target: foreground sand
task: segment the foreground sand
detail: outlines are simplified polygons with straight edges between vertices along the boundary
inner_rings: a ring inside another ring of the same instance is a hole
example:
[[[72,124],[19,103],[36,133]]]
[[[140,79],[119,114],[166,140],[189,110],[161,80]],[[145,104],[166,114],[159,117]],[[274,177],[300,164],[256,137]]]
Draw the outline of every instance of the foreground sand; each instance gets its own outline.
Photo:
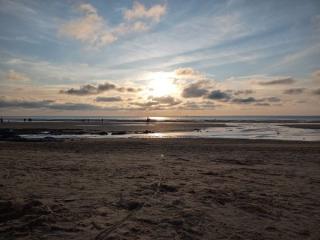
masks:
[[[320,143],[199,139],[110,139],[108,140],[79,140],[59,142],[0,142],[0,239],[320,239]]]

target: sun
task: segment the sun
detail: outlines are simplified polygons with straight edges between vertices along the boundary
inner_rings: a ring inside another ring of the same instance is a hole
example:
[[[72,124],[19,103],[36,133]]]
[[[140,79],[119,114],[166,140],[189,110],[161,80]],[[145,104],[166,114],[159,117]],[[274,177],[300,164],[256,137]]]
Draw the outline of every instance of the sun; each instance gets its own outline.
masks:
[[[177,92],[178,91],[177,86],[178,85],[174,84],[172,76],[171,77],[170,73],[162,72],[158,72],[152,74],[149,86],[149,90],[152,96],[160,97],[163,96],[175,95]]]

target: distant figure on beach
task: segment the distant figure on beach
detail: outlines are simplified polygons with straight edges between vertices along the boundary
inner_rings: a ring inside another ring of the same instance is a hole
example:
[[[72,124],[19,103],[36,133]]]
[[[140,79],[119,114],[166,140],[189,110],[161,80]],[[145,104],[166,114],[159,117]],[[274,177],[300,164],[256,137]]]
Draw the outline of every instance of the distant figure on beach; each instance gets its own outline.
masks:
[[[3,122],[3,118],[1,118],[0,121],[1,125]]]
[[[147,116],[146,122],[149,123],[150,122],[150,118],[148,117]]]

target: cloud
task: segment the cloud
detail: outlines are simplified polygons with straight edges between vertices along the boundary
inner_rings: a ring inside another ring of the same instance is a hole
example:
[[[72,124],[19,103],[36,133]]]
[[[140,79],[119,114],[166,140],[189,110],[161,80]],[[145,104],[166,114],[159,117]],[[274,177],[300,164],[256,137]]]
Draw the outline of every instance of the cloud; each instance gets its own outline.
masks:
[[[270,104],[268,103],[256,103],[255,106],[270,106]]]
[[[208,90],[205,88],[204,83],[203,81],[199,81],[199,82],[191,84],[185,88],[183,89],[182,93],[182,97],[187,98],[195,98],[202,97],[208,94]]]
[[[176,105],[181,103],[181,101],[174,98],[170,96],[165,96],[161,97],[153,97],[152,100],[158,102],[160,104],[166,104],[171,106]]]
[[[307,89],[303,88],[290,88],[292,89],[287,89],[283,91],[284,94],[293,95],[297,95],[302,93]]]
[[[263,98],[258,101],[276,102],[281,102],[281,99],[277,97],[266,97],[268,98]]]
[[[10,100],[0,99],[0,108],[13,108],[11,107],[17,108],[36,109],[43,108],[57,110],[98,110],[103,109],[99,106],[93,105],[92,104],[78,103],[55,103],[55,101],[49,100],[34,101],[18,100]]]
[[[250,90],[237,90],[239,91],[235,91],[234,94],[235,95],[247,95],[252,94],[256,91]]]
[[[208,99],[215,100],[228,101],[231,97],[228,93],[224,92],[223,92],[220,90],[214,90],[212,91],[211,91],[207,97]]]
[[[313,83],[318,84],[320,84],[320,70],[317,70],[312,73],[312,77]]]
[[[270,103],[281,102],[281,99],[277,97],[272,97],[262,98],[258,99],[254,97],[248,97],[246,98],[236,98],[232,99],[232,103],[241,104],[250,104],[255,103],[257,105],[263,106],[267,106],[271,104],[268,104]],[[265,102],[270,102],[268,103]]]
[[[90,44],[93,47],[100,47],[113,42],[117,40],[117,36],[114,35],[109,27],[103,18],[98,14],[96,9],[92,5],[88,4],[80,4],[77,9],[81,12],[84,16],[80,18],[66,23],[60,28],[59,33],[62,35],[73,38],[82,42]]]
[[[14,107],[29,108],[43,108],[55,102],[51,100],[33,101],[15,100],[10,100],[0,99],[0,108]]]
[[[234,103],[241,104],[249,104],[257,102],[258,100],[253,97],[250,97],[246,98],[236,98],[232,99],[233,104]]]
[[[175,74],[178,76],[185,76],[193,75],[197,75],[201,74],[197,71],[191,68],[179,68],[175,70]]]
[[[73,88],[65,90],[60,90],[60,93],[72,95],[83,96],[92,95],[96,95],[104,92],[113,90],[121,92],[127,92],[132,93],[137,92],[142,90],[140,88],[136,88],[128,87],[129,88],[122,87],[118,87],[114,84],[106,82],[107,83],[101,84],[100,84],[96,86],[89,84],[81,86],[77,89]]]
[[[320,88],[315,90],[312,92],[314,95],[320,95]]]
[[[120,97],[98,97],[94,100],[97,102],[118,102],[122,101],[122,98]]]
[[[87,44],[95,49],[112,43],[118,40],[120,36],[126,35],[135,32],[143,32],[149,30],[155,22],[159,22],[161,17],[166,13],[166,5],[154,5],[148,9],[142,4],[138,2],[134,2],[132,9],[127,9],[123,15],[124,21],[115,26],[110,26],[104,18],[100,15],[95,7],[88,3],[84,3],[77,6],[77,9],[83,16],[77,19],[72,20],[62,25],[59,30],[60,35],[75,39]]]
[[[149,97],[149,101],[145,102],[134,102],[130,104],[138,106],[140,107],[147,108],[153,110],[157,110],[166,109],[169,107],[175,106],[180,104],[181,102],[181,101],[170,96],[165,96],[161,97]]]
[[[145,19],[147,19],[158,22],[162,16],[166,13],[166,5],[159,5],[161,4],[155,5],[153,6],[148,9],[142,4],[138,2],[134,2],[132,9],[129,9],[125,10],[123,15],[126,20]]]
[[[96,105],[91,104],[79,103],[57,103],[55,104],[51,104],[47,106],[47,108],[57,110],[100,110],[105,109],[101,107]]]
[[[72,95],[84,96],[88,95],[92,95],[97,94],[99,93],[97,87],[89,84],[87,85],[82,86],[78,89],[73,88],[66,90],[60,90],[60,93]]]
[[[292,84],[296,81],[293,78],[289,77],[287,78],[279,79],[267,81],[262,81],[257,83],[260,85],[266,85],[264,86],[273,85],[285,85]]]
[[[179,106],[179,109],[184,110],[211,110],[216,108],[217,106],[216,104],[211,101],[201,102],[191,102],[189,101]]]
[[[317,70],[313,72],[312,75],[314,78],[320,79],[320,70]]]
[[[142,91],[142,90],[141,88],[137,88],[127,87],[129,88],[122,87],[118,87],[116,90],[120,92],[123,92],[134,93]]]
[[[25,75],[21,73],[17,72],[14,70],[9,70],[9,71],[6,75],[6,79],[10,81],[29,81],[30,79]]]

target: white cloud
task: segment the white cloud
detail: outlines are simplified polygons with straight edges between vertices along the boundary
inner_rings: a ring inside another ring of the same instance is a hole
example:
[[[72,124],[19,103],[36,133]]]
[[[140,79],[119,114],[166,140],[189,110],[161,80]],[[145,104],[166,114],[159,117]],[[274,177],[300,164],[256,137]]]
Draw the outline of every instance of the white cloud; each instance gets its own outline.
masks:
[[[81,42],[88,43],[94,47],[100,47],[104,45],[109,44],[117,40],[117,38],[112,32],[112,31],[102,17],[98,15],[97,11],[92,5],[88,4],[82,4],[78,6],[78,10],[82,12],[84,15],[83,17],[76,20],[71,21],[63,25],[60,30],[60,34],[80,40]]]
[[[6,75],[6,79],[10,81],[29,81],[30,79],[24,74],[17,72],[16,71],[11,69]]]
[[[153,6],[148,9],[142,4],[138,2],[134,2],[133,7],[132,9],[127,9],[124,13],[124,17],[126,20],[145,19],[150,19],[157,22],[161,20],[160,19],[166,12],[166,5],[159,5],[161,4],[155,5]]]
[[[141,3],[135,2],[132,9],[127,9],[123,15],[124,21],[113,27],[109,26],[106,19],[99,15],[97,9],[90,4],[86,3],[78,5],[77,10],[83,14],[83,16],[77,19],[68,22],[62,25],[59,31],[61,35],[76,39],[84,43],[88,43],[91,47],[99,48],[117,41],[120,35],[124,35],[135,32],[141,32],[149,30],[153,24],[153,22],[159,22],[161,17],[165,14],[166,9],[165,5],[156,5],[148,9],[145,8]]]

